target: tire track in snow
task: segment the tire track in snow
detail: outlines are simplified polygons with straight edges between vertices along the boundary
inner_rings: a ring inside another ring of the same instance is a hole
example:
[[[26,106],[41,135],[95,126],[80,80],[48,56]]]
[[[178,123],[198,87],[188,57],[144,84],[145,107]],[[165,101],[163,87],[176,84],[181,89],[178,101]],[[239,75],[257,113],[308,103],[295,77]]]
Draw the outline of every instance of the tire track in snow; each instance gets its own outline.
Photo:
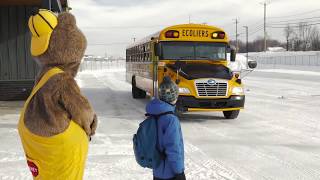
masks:
[[[305,178],[309,177],[313,177],[313,179],[318,179],[320,178],[319,173],[320,175],[320,172],[315,169],[305,168],[303,164],[297,161],[289,160],[285,160],[281,157],[266,151],[266,149],[262,148],[258,148],[261,147],[257,145],[256,148],[254,146],[248,147],[237,148],[236,150],[238,154],[244,154],[240,156],[242,157],[245,155],[250,154],[250,158],[255,157],[255,161],[261,162],[265,161],[270,162],[277,164],[277,165],[281,164],[281,168],[294,170],[295,174],[299,174],[300,176]],[[205,126],[201,125],[197,123],[191,123],[192,128],[197,129],[204,134],[210,133],[211,134],[215,136],[219,136],[227,141],[236,141],[231,143],[235,145],[236,145],[237,138],[216,131]],[[242,169],[251,172],[250,175],[253,172],[257,173],[261,177],[263,177],[263,179],[275,179],[275,175],[268,174],[265,172],[261,172],[261,166],[253,166],[249,164],[239,164],[237,168],[238,169]],[[294,179],[297,177],[291,177],[293,178],[288,178],[290,179]],[[310,160],[310,157],[306,158]],[[251,143],[255,144],[255,142]]]
[[[208,156],[200,149],[189,142],[185,140],[185,159],[186,173],[187,179],[202,180],[237,180],[244,179],[244,178],[239,176],[237,173],[230,169],[223,166],[223,165],[212,159]]]

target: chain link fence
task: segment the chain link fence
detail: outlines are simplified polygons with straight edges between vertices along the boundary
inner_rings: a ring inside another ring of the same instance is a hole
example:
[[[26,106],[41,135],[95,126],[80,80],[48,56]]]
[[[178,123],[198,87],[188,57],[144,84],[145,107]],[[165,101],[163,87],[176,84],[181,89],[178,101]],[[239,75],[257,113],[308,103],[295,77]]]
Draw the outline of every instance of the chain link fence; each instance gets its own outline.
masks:
[[[286,52],[258,53],[250,53],[249,55],[249,59],[255,60],[260,64],[270,64],[283,65],[304,66],[320,66],[320,52],[314,51],[312,52]]]
[[[258,64],[258,68],[281,68],[292,69],[313,70],[320,70],[320,52],[318,51],[312,51],[308,52],[281,52],[253,53],[249,53],[249,59],[256,60]]]

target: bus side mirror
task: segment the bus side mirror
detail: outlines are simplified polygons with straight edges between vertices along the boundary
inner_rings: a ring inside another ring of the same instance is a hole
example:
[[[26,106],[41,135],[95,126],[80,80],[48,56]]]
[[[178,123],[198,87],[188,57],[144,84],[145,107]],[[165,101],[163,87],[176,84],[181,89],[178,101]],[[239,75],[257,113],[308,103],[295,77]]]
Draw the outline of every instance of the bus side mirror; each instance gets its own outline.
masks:
[[[248,67],[252,69],[253,69],[257,67],[257,61],[249,61],[248,63]]]
[[[161,47],[160,43],[156,43],[154,46],[155,57],[156,56],[161,56]]]
[[[236,58],[236,50],[233,48],[231,48],[230,55],[230,60],[231,62],[235,62]]]

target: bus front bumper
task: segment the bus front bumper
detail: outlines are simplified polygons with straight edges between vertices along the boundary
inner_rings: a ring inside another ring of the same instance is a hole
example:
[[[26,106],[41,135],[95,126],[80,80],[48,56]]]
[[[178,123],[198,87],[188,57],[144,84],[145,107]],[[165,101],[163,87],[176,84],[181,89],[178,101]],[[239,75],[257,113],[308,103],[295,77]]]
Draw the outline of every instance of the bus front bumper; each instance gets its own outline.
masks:
[[[189,96],[179,96],[178,100],[176,104],[177,106],[177,110],[182,112],[191,111],[227,111],[243,109],[244,107],[245,100],[245,96],[244,95],[240,96],[237,96],[233,95],[235,96],[230,96],[230,98],[210,99],[196,99],[195,97]]]

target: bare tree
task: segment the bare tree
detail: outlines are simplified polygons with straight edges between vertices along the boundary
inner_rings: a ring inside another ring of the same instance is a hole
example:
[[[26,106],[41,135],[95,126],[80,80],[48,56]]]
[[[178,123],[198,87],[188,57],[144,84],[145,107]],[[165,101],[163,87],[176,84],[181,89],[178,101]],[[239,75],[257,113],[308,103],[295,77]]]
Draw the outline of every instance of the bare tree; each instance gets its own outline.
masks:
[[[302,22],[300,24],[299,22],[298,33],[299,37],[297,37],[301,40],[300,49],[304,51],[309,50],[311,47],[311,42],[312,28],[308,23]]]
[[[248,43],[248,48],[249,52],[262,52],[264,49],[264,38],[262,37],[258,37],[253,41]],[[268,46],[273,47],[285,47],[285,44],[283,44],[277,40],[276,40],[269,38],[268,38],[267,42]],[[246,52],[246,43],[245,43],[240,40],[238,41],[239,45],[239,53],[242,53]],[[235,45],[236,41],[231,41],[229,42],[233,45]]]
[[[310,40],[311,42],[311,50],[317,51],[320,50],[320,34],[319,30],[315,25],[312,29]]]

